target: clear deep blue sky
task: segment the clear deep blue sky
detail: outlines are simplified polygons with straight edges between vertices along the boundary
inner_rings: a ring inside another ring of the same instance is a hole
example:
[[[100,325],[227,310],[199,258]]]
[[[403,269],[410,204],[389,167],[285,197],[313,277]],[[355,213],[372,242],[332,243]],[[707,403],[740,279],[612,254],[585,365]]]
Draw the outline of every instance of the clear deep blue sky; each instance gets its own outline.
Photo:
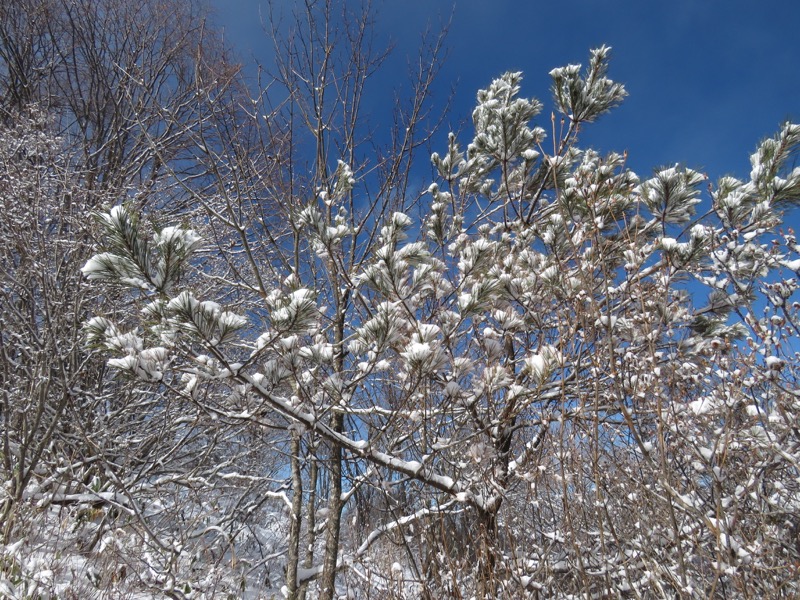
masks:
[[[605,43],[613,47],[610,77],[625,84],[630,96],[623,105],[587,129],[581,143],[606,151],[629,151],[629,165],[643,177],[655,166],[678,163],[707,172],[713,179],[725,174],[749,175],[748,157],[759,140],[774,133],[782,121],[800,119],[800,0],[673,0],[657,2],[646,0],[560,0],[552,1],[498,0],[460,0],[455,3],[435,0],[375,0],[377,39],[396,46],[386,72],[374,83],[375,99],[369,107],[371,124],[379,130],[383,119],[389,126],[391,89],[402,82],[408,60],[415,58],[421,33],[428,24],[436,28],[453,17],[448,38],[449,54],[436,91],[442,101],[453,84],[457,91],[449,121],[454,129],[471,115],[477,90],[508,69],[525,73],[522,93],[546,102],[541,125],[549,129],[549,69],[569,63],[586,63],[589,49]],[[247,62],[251,56],[269,62],[269,46],[261,30],[259,11],[266,0],[211,0],[219,23],[225,28],[226,38]],[[442,132],[435,149],[443,150],[447,132]],[[290,0],[277,0],[277,6],[290,6]]]

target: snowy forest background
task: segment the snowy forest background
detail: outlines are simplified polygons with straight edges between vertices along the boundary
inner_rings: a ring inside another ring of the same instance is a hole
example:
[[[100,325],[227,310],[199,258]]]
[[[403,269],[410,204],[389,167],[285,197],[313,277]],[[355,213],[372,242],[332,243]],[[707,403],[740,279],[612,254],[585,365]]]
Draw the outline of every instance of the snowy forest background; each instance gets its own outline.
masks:
[[[0,3],[0,472],[0,595],[9,598],[786,598],[800,595],[800,393],[798,386],[800,245],[784,219],[800,199],[800,125],[786,123],[754,149],[750,178],[714,180],[680,165],[635,175],[622,154],[600,154],[580,145],[582,131],[625,99],[625,87],[609,78],[609,48],[592,49],[584,63],[550,71],[551,93],[544,104],[523,94],[521,73],[505,73],[478,93],[470,126],[433,147],[443,114],[430,97],[446,48],[443,32],[424,37],[406,89],[378,124],[368,125],[361,108],[386,51],[372,44],[370,11],[347,1],[307,0],[269,32],[276,60],[249,80],[199,3],[170,0],[16,0]]]

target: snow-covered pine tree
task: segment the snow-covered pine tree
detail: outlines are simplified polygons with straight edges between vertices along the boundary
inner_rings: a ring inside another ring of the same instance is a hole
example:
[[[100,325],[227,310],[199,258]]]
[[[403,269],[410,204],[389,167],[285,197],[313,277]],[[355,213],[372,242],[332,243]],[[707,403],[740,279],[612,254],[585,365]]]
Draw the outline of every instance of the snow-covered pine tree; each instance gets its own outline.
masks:
[[[534,124],[542,103],[520,97],[521,74],[508,72],[478,94],[473,137],[464,150],[453,134],[444,154],[431,157],[439,178],[427,190],[422,220],[383,197],[365,206],[357,165],[342,162],[328,175],[328,156],[319,156],[315,195],[287,208],[288,233],[284,239],[249,221],[241,247],[269,237],[269,248],[287,259],[271,260],[269,277],[218,278],[191,254],[201,243],[184,229],[145,261],[133,245],[119,246],[121,231],[136,231],[142,219],[130,208],[115,208],[101,217],[107,248],[83,268],[93,278],[135,290],[121,325],[95,318],[87,327],[92,342],[110,355],[110,365],[154,386],[166,385],[186,404],[212,401],[220,418],[288,428],[311,454],[330,450],[323,465],[335,493],[327,508],[313,515],[329,524],[325,560],[292,570],[286,589],[293,595],[322,570],[374,594],[391,588],[405,596],[551,597],[577,594],[723,597],[796,592],[798,469],[800,453],[797,424],[798,249],[793,232],[781,228],[782,215],[800,196],[800,169],[789,166],[800,141],[800,126],[787,124],[753,154],[751,180],[721,179],[704,198],[705,177],[690,169],[669,166],[644,179],[627,169],[624,156],[578,147],[579,131],[624,99],[625,88],[607,78],[608,47],[592,51],[587,69],[572,65],[552,71],[554,106],[564,126],[547,131]],[[214,302],[238,287],[260,291],[261,307],[234,314]],[[155,286],[165,251],[177,257],[174,287]],[[363,512],[354,504],[361,497],[384,498],[385,514]],[[179,285],[187,271],[203,284],[205,297]],[[360,527],[339,541],[339,518],[345,513]],[[208,218],[235,229],[243,222],[213,211]],[[376,214],[376,229],[363,236]]]

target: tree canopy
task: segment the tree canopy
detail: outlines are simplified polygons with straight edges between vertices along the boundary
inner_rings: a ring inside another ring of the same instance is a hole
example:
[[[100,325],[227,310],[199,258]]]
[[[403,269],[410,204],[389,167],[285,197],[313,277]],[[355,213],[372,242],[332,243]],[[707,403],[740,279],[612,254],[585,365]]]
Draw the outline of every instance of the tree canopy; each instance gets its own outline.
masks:
[[[0,160],[2,316],[3,516],[0,593],[17,598],[152,594],[157,597],[352,598],[784,597],[797,593],[800,555],[800,450],[798,366],[800,246],[784,218],[800,200],[800,124],[785,123],[751,155],[751,178],[712,180],[680,164],[636,175],[620,153],[601,154],[580,144],[581,131],[625,100],[625,87],[610,78],[610,48],[591,49],[586,64],[552,69],[549,104],[524,96],[522,73],[506,72],[478,92],[470,131],[450,134],[446,146],[429,152],[436,123],[430,92],[443,52],[443,34],[424,40],[408,98],[399,98],[380,141],[373,140],[362,109],[367,82],[384,58],[369,45],[370,14],[331,1],[300,4],[289,27],[271,30],[277,56],[254,93],[194,4],[179,13],[190,33],[172,45],[171,4],[145,3],[139,13],[120,0],[93,1],[86,17],[66,1],[13,2],[0,42],[0,73],[4,74]],[[87,27],[108,42],[86,44],[104,60],[84,61],[78,42]],[[33,9],[58,15],[44,33]],[[115,19],[109,29],[95,29],[91,16]],[[82,97],[95,77],[98,97]]]

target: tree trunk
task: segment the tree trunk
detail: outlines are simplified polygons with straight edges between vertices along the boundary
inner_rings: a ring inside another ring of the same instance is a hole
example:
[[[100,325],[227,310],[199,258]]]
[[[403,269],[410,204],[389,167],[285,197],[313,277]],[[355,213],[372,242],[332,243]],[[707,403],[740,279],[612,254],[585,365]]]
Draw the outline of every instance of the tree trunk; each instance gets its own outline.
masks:
[[[335,582],[336,576],[340,534],[341,514],[343,506],[342,499],[342,448],[340,444],[332,443],[330,453],[329,464],[331,487],[329,495],[325,550],[321,587],[320,600],[332,600],[335,596]],[[344,416],[336,413],[332,418],[331,427],[340,434],[343,430]]]
[[[314,549],[316,538],[316,493],[318,478],[318,464],[315,449],[317,444],[312,441],[312,446],[309,452],[310,458],[310,468],[308,489],[309,493],[306,522],[307,530],[307,543],[306,554],[304,562],[304,568],[309,569],[313,568],[314,554]],[[298,600],[305,600],[308,586],[306,583],[301,584],[298,596]]]
[[[296,432],[292,432],[291,448],[292,498],[292,512],[290,525],[286,583],[289,600],[297,600],[299,596],[298,579],[298,571],[303,501],[303,488],[300,461],[301,442],[300,435]]]
[[[496,510],[479,510],[477,519],[479,528],[478,561],[477,572],[477,591],[476,598],[481,599],[491,599],[495,597],[495,572],[497,564],[496,550],[497,546],[497,515]]]

